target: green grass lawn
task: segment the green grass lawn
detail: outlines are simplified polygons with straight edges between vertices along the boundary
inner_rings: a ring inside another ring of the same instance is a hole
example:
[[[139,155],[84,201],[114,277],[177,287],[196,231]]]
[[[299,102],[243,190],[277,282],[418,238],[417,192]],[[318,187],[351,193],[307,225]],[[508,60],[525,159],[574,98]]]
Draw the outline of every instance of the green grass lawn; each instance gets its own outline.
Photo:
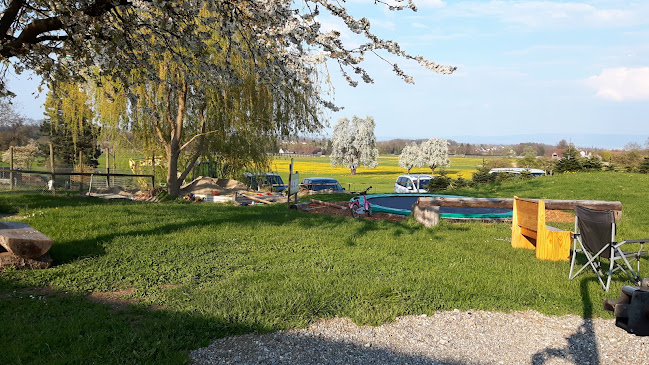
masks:
[[[176,202],[154,203],[118,202],[72,197],[0,192],[0,212],[15,215],[55,240],[51,252],[55,265],[52,269],[37,271],[8,270],[0,275],[0,341],[5,363],[175,363],[188,361],[188,353],[218,337],[257,331],[262,332],[304,326],[321,317],[350,317],[355,323],[376,325],[406,315],[456,309],[506,311],[532,309],[551,315],[612,316],[601,309],[603,299],[618,296],[620,286],[629,284],[622,275],[615,277],[610,292],[605,294],[592,274],[584,274],[572,281],[567,281],[569,262],[536,261],[533,251],[511,249],[509,224],[444,223],[428,230],[409,220],[403,222],[371,221],[317,215],[288,210],[285,205],[242,207]],[[645,208],[649,175],[601,173],[557,175],[448,192],[470,196],[620,200],[624,208],[618,235],[619,239],[649,237],[649,214]],[[95,302],[89,294],[121,291],[121,299],[115,303]],[[341,201],[346,195],[329,195],[317,198]],[[647,275],[648,261],[642,260],[642,270]]]

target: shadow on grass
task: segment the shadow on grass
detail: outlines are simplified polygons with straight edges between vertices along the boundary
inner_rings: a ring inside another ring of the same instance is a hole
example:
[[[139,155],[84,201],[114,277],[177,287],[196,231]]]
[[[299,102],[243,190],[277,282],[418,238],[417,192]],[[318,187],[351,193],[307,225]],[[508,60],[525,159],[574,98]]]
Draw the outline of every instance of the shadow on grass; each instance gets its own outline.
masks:
[[[308,229],[315,226],[322,227],[337,227],[341,225],[348,225],[353,232],[352,237],[359,237],[372,231],[379,231],[384,229],[383,224],[391,224],[399,226],[400,232],[411,233],[417,229],[404,222],[389,222],[358,220],[354,220],[350,217],[340,217],[305,213],[287,209],[285,205],[245,207],[218,207],[218,211],[212,210],[212,207],[205,204],[194,206],[199,209],[189,214],[182,209],[189,208],[184,204],[178,204],[176,212],[174,205],[167,205],[163,207],[173,210],[166,216],[173,215],[173,222],[166,223],[162,221],[150,229],[144,230],[137,228],[121,227],[108,234],[98,235],[88,239],[75,239],[59,240],[54,243],[50,252],[55,265],[65,264],[82,258],[100,256],[105,254],[104,243],[110,242],[118,237],[128,237],[158,235],[163,235],[191,228],[211,227],[216,228],[236,223],[239,227],[258,227],[262,225],[280,226],[291,224],[303,229]],[[149,203],[128,202],[122,204],[127,207]],[[124,214],[133,214],[133,220],[137,219],[138,212],[124,212]],[[148,214],[148,210],[142,210],[141,214]],[[152,209],[156,206],[151,204]]]
[[[547,362],[552,362],[552,358],[562,358],[576,364],[590,364],[595,365],[600,364],[600,358],[598,350],[595,331],[592,319],[593,317],[593,306],[588,287],[590,282],[596,282],[599,289],[599,284],[596,278],[585,278],[580,281],[580,292],[582,301],[583,313],[583,322],[577,329],[575,333],[566,338],[567,344],[564,348],[547,348],[541,352],[534,354],[532,360],[532,364],[544,364]]]
[[[37,192],[20,192],[0,191],[0,213],[9,214],[16,214],[22,209],[26,210],[31,209],[40,209],[62,207],[73,207],[103,205],[115,205],[132,203],[131,201],[99,199],[97,198],[82,197],[72,193],[61,193],[55,196],[50,194],[41,194]],[[21,203],[16,203],[18,201]]]
[[[249,333],[268,333],[282,328],[253,322],[249,323],[237,321],[235,312],[231,318],[222,318],[189,311],[182,312],[148,308],[139,304],[114,305],[92,301],[82,294],[67,293],[43,288],[15,288],[8,290],[0,290],[0,337],[3,347],[3,364],[43,363],[52,364],[86,364],[91,363],[114,364],[176,364],[189,362],[189,351],[210,345],[212,340],[224,337]],[[256,340],[259,336],[246,336],[237,340],[245,345],[243,353],[233,351],[232,340],[226,340],[210,348],[214,352],[204,355],[213,363],[305,363],[315,359],[320,359],[319,363],[331,362],[335,359],[341,359],[345,363],[453,363],[404,354],[395,354],[387,350],[371,348],[309,336],[301,336],[284,333],[261,336],[262,343]],[[10,287],[5,278],[0,277],[0,287]],[[264,347],[273,347],[273,352],[267,353]]]

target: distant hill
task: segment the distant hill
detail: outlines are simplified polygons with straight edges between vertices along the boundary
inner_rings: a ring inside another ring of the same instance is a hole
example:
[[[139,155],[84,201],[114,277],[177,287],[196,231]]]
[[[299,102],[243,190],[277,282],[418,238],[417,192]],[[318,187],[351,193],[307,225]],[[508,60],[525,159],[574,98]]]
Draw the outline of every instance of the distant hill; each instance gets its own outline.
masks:
[[[575,134],[571,133],[561,134],[526,134],[514,135],[492,136],[432,136],[430,137],[444,138],[462,143],[479,144],[493,144],[512,145],[521,143],[532,142],[551,145],[556,145],[560,140],[564,139],[578,147],[592,149],[622,149],[627,143],[634,142],[643,147],[649,136],[649,132],[645,132],[637,135],[623,135]],[[388,137],[378,136],[378,141],[385,141],[399,139],[403,140],[403,137]],[[414,136],[409,139],[421,139],[421,136]]]

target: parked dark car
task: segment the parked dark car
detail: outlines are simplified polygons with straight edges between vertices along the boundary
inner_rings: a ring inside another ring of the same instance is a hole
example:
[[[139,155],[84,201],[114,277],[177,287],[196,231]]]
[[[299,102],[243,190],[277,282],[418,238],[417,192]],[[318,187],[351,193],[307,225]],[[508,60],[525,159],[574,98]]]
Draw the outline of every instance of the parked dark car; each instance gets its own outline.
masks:
[[[281,192],[285,190],[287,186],[279,175],[272,173],[244,173],[245,184],[250,188],[256,190],[260,188],[270,188],[271,191],[277,192]]]
[[[318,177],[311,178],[306,178],[302,180],[301,187],[312,191],[331,190],[334,192],[345,192],[345,190],[337,180],[332,178]]]

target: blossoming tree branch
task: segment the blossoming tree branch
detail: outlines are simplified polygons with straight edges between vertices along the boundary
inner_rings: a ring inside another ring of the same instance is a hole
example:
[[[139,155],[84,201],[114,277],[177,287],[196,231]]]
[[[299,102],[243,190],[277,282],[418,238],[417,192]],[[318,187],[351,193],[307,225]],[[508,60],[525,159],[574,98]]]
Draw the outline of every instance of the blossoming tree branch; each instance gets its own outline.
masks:
[[[317,72],[328,58],[338,63],[340,71],[351,85],[373,81],[360,64],[370,54],[387,61],[386,53],[415,61],[439,74],[451,74],[455,69],[407,53],[394,41],[381,39],[372,33],[367,18],[353,18],[340,3],[326,0],[307,0],[300,3],[286,0],[180,0],[174,1],[148,0],[5,0],[0,3],[0,95],[11,95],[6,86],[6,74],[10,69],[19,74],[28,68],[41,76],[51,91],[65,98],[65,84],[78,84],[86,93],[103,131],[122,130],[140,133],[149,151],[164,150],[167,162],[167,186],[171,195],[178,194],[180,186],[197,159],[208,151],[214,156],[230,156],[229,163],[263,162],[264,156],[260,149],[276,137],[316,131],[323,126],[319,108],[339,109],[323,95]],[[363,37],[365,41],[353,48],[346,47],[338,31],[324,31],[318,17],[322,12],[341,19],[350,31]],[[376,2],[393,10],[416,9],[411,1]],[[394,72],[408,82],[413,80],[396,64],[389,63]],[[61,110],[62,117],[73,112]]]

